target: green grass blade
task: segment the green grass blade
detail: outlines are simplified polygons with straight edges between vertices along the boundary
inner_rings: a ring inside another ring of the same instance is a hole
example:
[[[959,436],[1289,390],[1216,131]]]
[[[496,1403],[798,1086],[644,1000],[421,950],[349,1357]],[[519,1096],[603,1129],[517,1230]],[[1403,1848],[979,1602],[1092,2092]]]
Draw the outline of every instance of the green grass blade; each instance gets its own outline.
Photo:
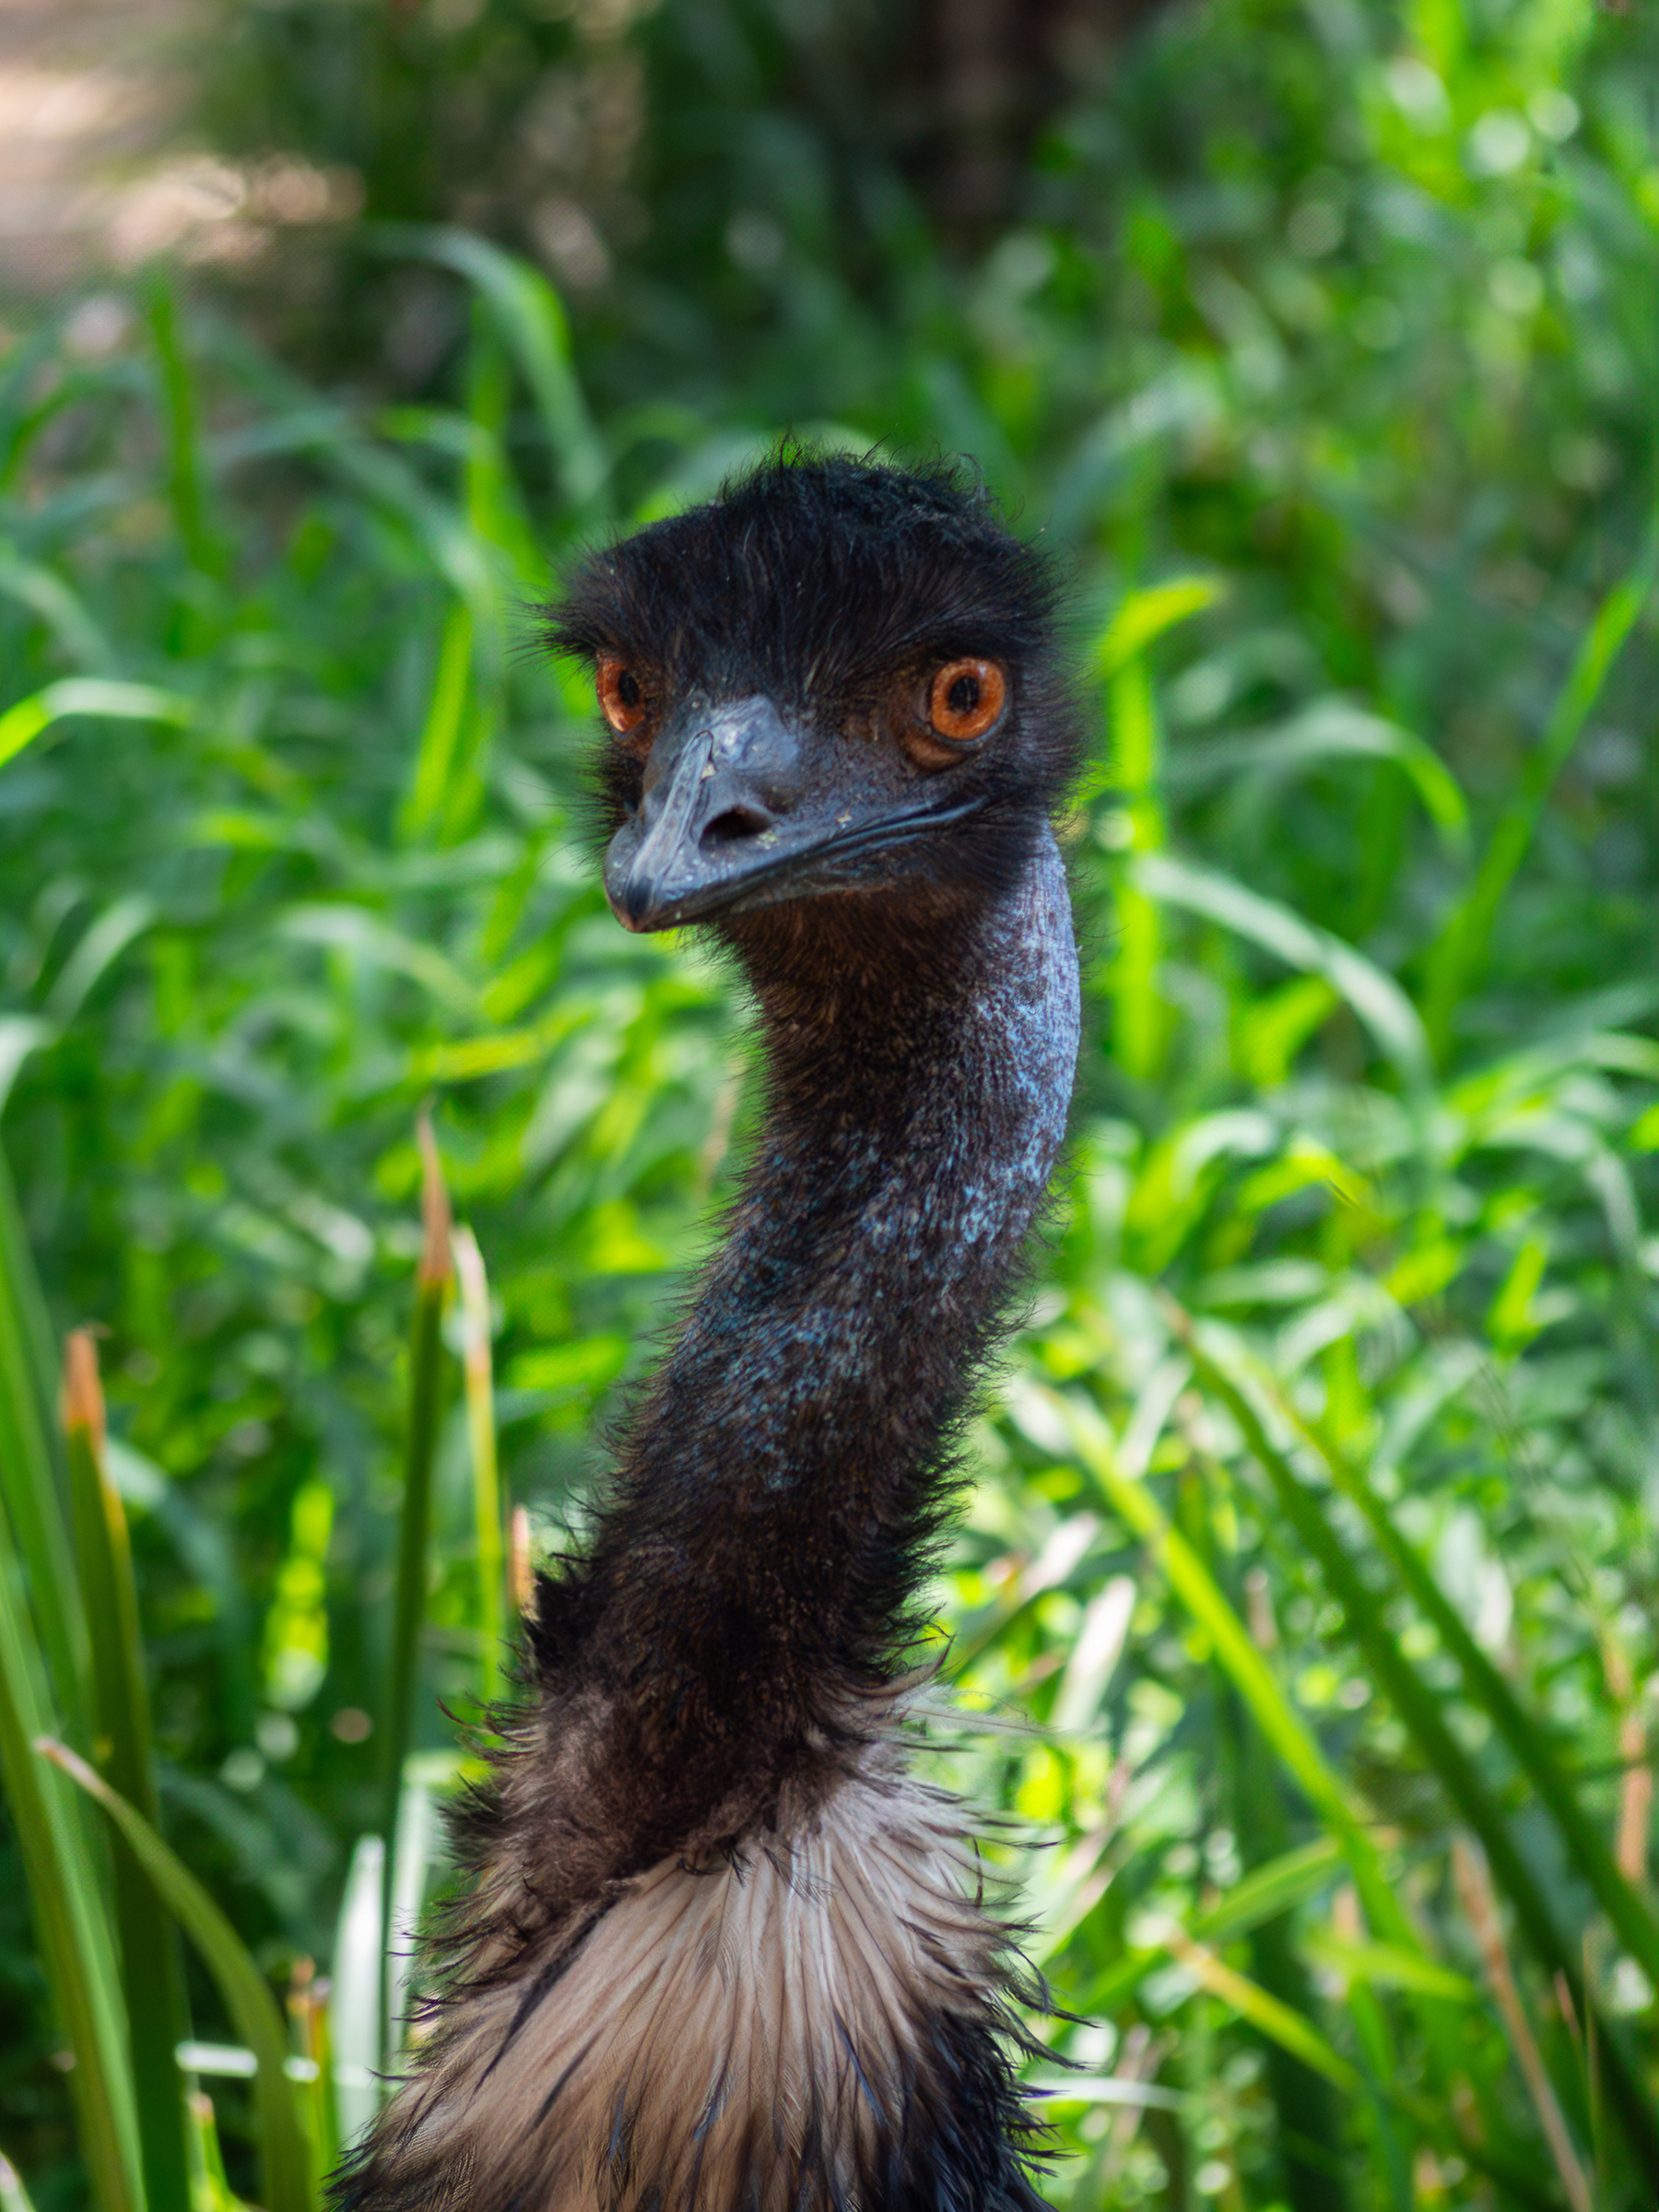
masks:
[[[1169,629],[1213,606],[1226,596],[1227,586],[1223,579],[1195,574],[1171,578],[1128,594],[1119,605],[1095,645],[1093,656],[1099,674],[1109,680],[1143,653]]]
[[[1394,2110],[1409,2119],[1423,2139],[1441,2150],[1458,2157],[1477,2172],[1499,2183],[1518,2204],[1535,2212],[1562,2212],[1563,2200],[1540,2180],[1535,2168],[1524,2166],[1462,2125],[1453,2125],[1443,2109],[1394,2083],[1379,2085],[1380,2092]]]
[[[1074,1398],[1044,1391],[1085,1466],[1098,1481],[1109,1503],[1159,1562],[1181,1603],[1211,1638],[1218,1660],[1269,1743],[1343,1851],[1374,1925],[1408,1950],[1420,1951],[1422,1946],[1388,1883],[1379,1857],[1344,1785],[1329,1767],[1313,1738],[1292,1709],[1229,1602],[1191,1545],[1165,1519],[1149,1491],[1120,1472],[1110,1434],[1093,1408]]]
[[[1231,1681],[1267,1742],[1342,1850],[1375,1935],[1411,1954],[1427,1956],[1421,1937],[1391,1885],[1347,1789],[1331,1769],[1205,1564],[1179,1531],[1170,1526],[1148,1492],[1117,1467],[1112,1440],[1094,1407],[1045,1389],[1041,1396],[1055,1409],[1082,1464],[1096,1477],[1108,1500],[1159,1562],[1175,1595],[1212,1641],[1218,1663]],[[1454,2012],[1441,2001],[1419,1994],[1417,2000],[1439,2074],[1447,2085],[1464,2071]]]
[[[417,753],[414,777],[399,816],[398,830],[403,840],[418,840],[441,819],[471,702],[475,633],[471,609],[463,602],[451,607],[442,630],[426,721]]]
[[[90,1652],[70,1542],[53,1467],[43,1304],[4,1162],[0,1160],[0,1496],[28,1583],[30,1606],[57,1709],[73,1736],[90,1742]]]
[[[1280,2145],[1284,2188],[1289,2212],[1351,2212],[1351,2199],[1343,2181],[1347,2139],[1331,2082],[1277,2041],[1265,2049],[1265,2090]],[[1290,1849],[1290,1822],[1270,1746],[1221,1665],[1212,1658],[1218,1715],[1224,1718],[1230,1819],[1242,1865],[1249,1870],[1270,1867]],[[1248,1935],[1248,1967],[1253,1980],[1291,2011],[1313,2018],[1317,1996],[1289,1911],[1262,1914]],[[1213,1510],[1206,1498],[1203,1511],[1194,1510],[1191,1526],[1194,1540],[1214,1539]],[[1187,1497],[1196,1510],[1204,1493],[1189,1487]]]
[[[1360,2087],[1360,2075],[1331,2047],[1309,2019],[1228,1965],[1206,1947],[1173,1930],[1167,1942],[1171,1954],[1206,1988],[1305,2066],[1347,2094],[1354,2094]]]
[[[193,719],[194,704],[181,696],[151,686],[94,677],[69,677],[54,682],[14,704],[0,716],[0,766],[15,757],[55,722],[72,714],[111,719],[183,724]]]
[[[1224,874],[1160,853],[1148,853],[1135,862],[1135,877],[1147,895],[1220,924],[1294,967],[1323,979],[1347,1001],[1384,1057],[1393,1064],[1408,1096],[1422,1100],[1432,1093],[1432,1060],[1423,1026],[1411,1001],[1390,974],[1329,931],[1317,928],[1279,902],[1265,898]]]
[[[1464,2006],[1477,2001],[1477,1992],[1466,1977],[1393,1945],[1347,1942],[1315,1933],[1305,1941],[1303,1948],[1318,1963],[1357,1983],[1415,1989]]]
[[[1328,1836],[1291,1850],[1245,1874],[1215,1905],[1192,1923],[1189,1932],[1195,1940],[1211,1945],[1226,1943],[1285,1912],[1316,1891],[1337,1867],[1341,1856],[1338,1843]]]
[[[256,441],[244,434],[229,452],[237,458],[282,453],[308,455],[335,480],[347,500],[378,509],[399,532],[406,534],[411,550],[450,585],[473,612],[481,675],[498,667],[503,645],[500,584],[489,551],[452,502],[437,497],[423,478],[383,442],[366,438],[354,416],[344,408],[319,405],[310,389],[253,349],[237,347],[236,359],[250,387],[281,414],[262,427]]]
[[[1513,2056],[1573,2212],[1593,2212],[1589,2183],[1547,2069],[1512,1970],[1488,1870],[1464,1836],[1453,1839],[1452,1854],[1454,1880],[1465,1915],[1480,1951],[1489,1990],[1504,2026]]]
[[[1185,1933],[1194,1940],[1212,1947],[1227,1944],[1284,1912],[1325,1885],[1342,1862],[1340,1847],[1328,1836],[1287,1853],[1249,1873],[1209,1911],[1194,1919]],[[1125,2001],[1168,1954],[1162,1947],[1143,1947],[1125,1952],[1102,1979],[1090,1984],[1089,2004],[1098,2013],[1110,2013]]]
[[[570,500],[580,509],[595,500],[609,473],[608,455],[592,420],[574,368],[568,322],[556,290],[541,273],[480,237],[457,229],[384,224],[370,235],[388,251],[414,253],[450,268],[472,284],[488,305],[533,394]]]
[[[1471,889],[1454,912],[1428,957],[1424,999],[1426,1026],[1442,1064],[1450,1049],[1452,1024],[1458,1006],[1483,972],[1493,925],[1505,891],[1525,857],[1554,784],[1571,754],[1617,659],[1645,607],[1659,572],[1659,529],[1653,531],[1633,571],[1607,594],[1583,641],[1545,729],[1495,829]]]
[[[1501,1809],[1441,1716],[1438,1702],[1405,1658],[1379,1600],[1368,1590],[1345,1548],[1331,1531],[1317,1502],[1268,1437],[1254,1407],[1229,1376],[1197,1345],[1191,1345],[1196,1372],[1236,1420],[1249,1450],[1268,1477],[1279,1504],[1307,1552],[1317,1560],[1328,1589],[1345,1611],[1350,1634],[1422,1755],[1480,1841],[1535,1955],[1548,1972],[1561,1974],[1579,2006],[1595,2014],[1611,2086],[1633,2145],[1659,2176],[1659,2125],[1623,2053],[1544,1894],[1513,1843]]]
[[[153,1777],[147,1688],[125,1514],[108,1473],[103,1451],[104,1411],[93,1338],[78,1330],[67,1340],[65,1394],[67,1454],[77,1555],[91,1643],[95,1736],[100,1764],[111,1784],[154,1827],[159,1827],[159,1807]],[[114,1901],[146,2197],[153,2208],[183,2202],[189,2186],[186,2116],[173,2052],[190,2030],[176,1931],[169,1914],[157,1912],[149,1878],[129,1847],[118,1841],[114,1856]]]
[[[1326,1838],[1286,1853],[1249,1874],[1209,1912],[1195,1918],[1183,1933],[1185,1942],[1213,1951],[1246,1935],[1320,1889],[1342,1860],[1335,1840]],[[1556,2201],[1526,2173],[1452,2126],[1446,2114],[1390,2082],[1381,2082],[1378,2089],[1392,2109],[1409,2120],[1425,2140],[1465,2159],[1508,2188],[1519,2202],[1550,2212]],[[1470,1985],[1417,1953],[1381,1945],[1359,1947],[1373,1970],[1382,1966],[1394,1984],[1468,2002]],[[1106,1977],[1089,1986],[1088,2003],[1093,2013],[1110,2015],[1130,1997],[1147,1975],[1179,1952],[1162,1944],[1126,1953]]]
[[[58,1379],[53,1336],[6,1157],[0,1150],[0,1331],[10,1335],[21,1349],[23,1361],[34,1387],[37,1417],[42,1437],[50,1436],[55,1417]]]
[[[76,2059],[68,2081],[76,2113],[80,2147],[100,2212],[138,2212],[143,2204],[136,2128],[126,2066],[126,2037],[113,1945],[87,1840],[65,1785],[31,1754],[35,1738],[53,1724],[43,1665],[24,1595],[23,1579],[9,1529],[0,1514],[0,1772],[31,1900],[45,1978],[64,2032]]]
[[[1288,720],[1261,730],[1185,746],[1171,771],[1171,780],[1189,792],[1241,773],[1306,770],[1331,760],[1392,764],[1399,772],[1399,790],[1412,789],[1448,845],[1462,853],[1468,845],[1468,814],[1461,786],[1438,755],[1413,731],[1341,698],[1317,700]]]
[[[191,566],[205,575],[215,575],[222,563],[207,524],[195,392],[192,369],[180,339],[176,298],[165,278],[158,277],[151,286],[148,320],[157,359],[168,450],[168,488],[176,528]]]
[[[441,1323],[452,1277],[450,1208],[429,1120],[423,1114],[418,1126],[423,1166],[422,1206],[426,1238],[417,1274],[415,1312],[412,1325],[405,1477],[382,1757],[382,1834],[388,1841],[383,1870],[382,1926],[394,1927],[394,1849],[406,1759],[410,1747],[418,1679],[420,1636],[425,1615],[433,1465],[440,1421],[443,1362]],[[386,2025],[388,2061],[395,2055],[390,2045],[394,2018],[393,1947],[387,1944],[381,2018]]]
[[[467,367],[467,413],[474,429],[465,470],[465,506],[469,524],[478,537],[506,557],[520,585],[538,596],[546,591],[547,563],[533,535],[504,443],[510,427],[511,371],[505,349],[492,327],[483,302],[476,300]]]
[[[491,1308],[488,1280],[477,1242],[469,1227],[456,1230],[452,1243],[465,1324],[464,1377],[473,1481],[477,1551],[481,1700],[488,1706],[500,1695],[505,1620],[505,1549],[498,1464],[491,1354]]]
[[[18,601],[47,625],[65,659],[94,674],[111,669],[118,657],[112,643],[82,597],[62,576],[46,565],[21,559],[12,547],[0,541],[0,593]]]
[[[9,2159],[0,2154],[0,2212],[34,2212],[31,2201],[20,2177]]]
[[[1409,2151],[1396,2124],[1397,2115],[1389,2103],[1385,2088],[1397,2077],[1398,2055],[1383,2009],[1370,1984],[1351,1982],[1347,1990],[1347,2009],[1360,2051],[1366,2095],[1374,2133],[1377,2155],[1395,2212],[1413,2212],[1414,2194]]]
[[[103,1808],[143,1866],[159,1898],[187,1933],[211,1973],[241,2041],[254,2053],[258,2065],[255,2094],[261,2143],[263,2191],[267,2212],[315,2212],[306,2139],[294,2090],[286,2075],[287,2034],[280,2008],[264,1976],[216,1901],[154,1830],[84,1761],[61,1744],[43,1737],[34,1748],[67,1774]]]
[[[1119,944],[1110,980],[1114,1007],[1113,1054],[1132,1076],[1149,1081],[1160,1067],[1171,1026],[1171,1012],[1157,990],[1161,954],[1161,915],[1131,869],[1122,869],[1115,888]],[[1150,677],[1144,661],[1136,657],[1117,669],[1109,682],[1114,779],[1124,801],[1131,853],[1154,853],[1164,841],[1164,821],[1156,789],[1157,723]]]

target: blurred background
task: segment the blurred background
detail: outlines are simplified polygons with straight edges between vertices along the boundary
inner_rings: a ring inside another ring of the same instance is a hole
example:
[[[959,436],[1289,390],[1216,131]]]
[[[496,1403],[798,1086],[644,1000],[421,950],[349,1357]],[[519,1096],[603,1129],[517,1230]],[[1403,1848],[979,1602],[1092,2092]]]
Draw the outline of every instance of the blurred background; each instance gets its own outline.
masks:
[[[535,612],[571,548],[700,498],[781,437],[966,460],[1067,574],[1095,749],[1065,831],[1089,987],[1074,1149],[1039,1290],[973,1433],[966,1520],[935,1594],[944,1669],[967,1718],[934,1728],[936,1773],[1022,1819],[1006,1848],[1059,2017],[1036,2021],[1062,2208],[1651,2207],[1659,2173],[1659,1956],[1651,1826],[1659,1563],[1659,793],[1653,448],[1659,405],[1659,38],[1652,8],[1534,0],[8,0],[0,5],[0,1141],[16,1191],[0,1228],[0,2204],[170,2212],[169,2159],[186,2159],[191,2212],[299,2207],[236,1959],[282,2004],[295,2112],[314,2170],[364,2118],[405,1998],[377,2013],[382,1903],[407,1920],[449,1879],[436,1813],[471,1756],[456,1727],[500,1686],[500,1622],[535,1559],[563,1541],[606,1430],[706,1241],[755,1112],[742,1005],[693,941],[626,939],[605,913],[579,817],[589,691],[536,647]],[[183,1947],[90,1800],[28,1748],[45,1731],[101,1763],[229,1918],[217,1952],[175,1882]],[[418,1282],[421,1107],[465,1239]],[[54,1376],[65,1332],[91,1323],[109,1408],[103,1445],[84,1364],[65,1430]]]

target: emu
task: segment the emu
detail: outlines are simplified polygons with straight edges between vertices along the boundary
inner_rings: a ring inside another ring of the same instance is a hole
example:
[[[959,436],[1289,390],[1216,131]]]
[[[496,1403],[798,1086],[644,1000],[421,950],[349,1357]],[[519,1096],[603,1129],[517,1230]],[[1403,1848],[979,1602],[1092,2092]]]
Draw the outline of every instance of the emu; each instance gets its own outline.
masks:
[[[490,1782],[464,1820],[473,1880],[436,1946],[442,1982],[414,2069],[334,2185],[340,2212],[1042,2212],[1032,2177],[1043,2131],[1017,2088],[1016,1951],[980,1893],[971,1816],[908,1771],[918,1588],[948,1512],[959,1427],[1014,1291],[1065,1125],[1078,1040],[1077,964],[1065,881],[1051,823],[1077,755],[1048,569],[953,472],[809,454],[778,458],[702,506],[592,555],[570,580],[551,636],[595,667],[607,899],[631,931],[698,925],[735,958],[756,1003],[765,1048],[766,1115],[718,1251],[631,1420],[579,1551],[540,1579],[525,1637],[526,1702],[503,1719]]]

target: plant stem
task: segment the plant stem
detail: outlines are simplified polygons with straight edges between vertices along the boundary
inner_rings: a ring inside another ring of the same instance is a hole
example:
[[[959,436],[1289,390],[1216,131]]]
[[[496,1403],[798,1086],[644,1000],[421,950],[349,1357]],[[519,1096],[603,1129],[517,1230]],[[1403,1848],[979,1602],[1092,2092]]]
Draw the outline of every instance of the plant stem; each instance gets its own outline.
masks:
[[[417,1127],[423,1162],[422,1203],[425,1240],[417,1276],[412,1334],[404,1490],[383,1747],[382,1830],[385,1845],[382,1878],[383,1947],[382,2030],[388,2065],[396,2055],[393,2046],[397,2029],[392,2016],[393,1951],[400,1933],[393,1925],[395,1844],[405,1761],[410,1746],[425,1607],[432,1475],[441,1409],[442,1366],[441,1322],[452,1275],[450,1207],[429,1117],[423,1114]]]

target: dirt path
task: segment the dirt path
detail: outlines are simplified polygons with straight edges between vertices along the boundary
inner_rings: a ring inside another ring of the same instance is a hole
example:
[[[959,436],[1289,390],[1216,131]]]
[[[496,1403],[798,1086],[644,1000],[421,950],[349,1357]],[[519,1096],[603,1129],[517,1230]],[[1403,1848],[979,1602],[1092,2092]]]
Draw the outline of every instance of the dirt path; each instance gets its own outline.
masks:
[[[169,241],[160,235],[186,179],[162,154],[178,115],[179,93],[170,57],[187,18],[186,0],[0,0],[0,303],[35,300],[85,284],[104,268],[130,265]]]

